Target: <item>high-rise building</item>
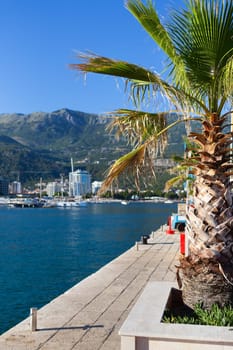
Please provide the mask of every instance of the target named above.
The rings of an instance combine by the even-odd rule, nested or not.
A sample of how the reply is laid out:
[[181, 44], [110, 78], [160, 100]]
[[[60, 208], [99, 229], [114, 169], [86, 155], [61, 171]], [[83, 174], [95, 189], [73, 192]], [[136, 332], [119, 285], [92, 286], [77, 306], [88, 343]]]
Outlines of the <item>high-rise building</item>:
[[79, 170], [74, 171], [69, 173], [69, 194], [70, 196], [79, 197], [92, 192], [91, 183], [91, 176], [87, 171], [78, 169]]
[[1, 178], [0, 179], [0, 196], [4, 196], [9, 194], [9, 181], [5, 179]]
[[20, 194], [22, 193], [22, 189], [21, 182], [17, 181], [13, 181], [11, 185], [11, 193], [14, 194]]

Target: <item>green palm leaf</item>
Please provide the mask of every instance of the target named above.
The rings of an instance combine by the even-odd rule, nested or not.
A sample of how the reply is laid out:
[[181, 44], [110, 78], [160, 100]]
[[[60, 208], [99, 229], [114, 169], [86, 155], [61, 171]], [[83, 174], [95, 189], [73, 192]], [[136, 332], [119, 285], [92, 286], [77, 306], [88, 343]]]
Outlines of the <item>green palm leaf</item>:
[[[187, 11], [181, 13], [175, 12], [173, 19], [168, 27], [169, 32], [172, 39], [181, 58], [185, 65], [192, 92], [197, 98], [208, 105], [211, 112], [216, 111], [221, 111], [218, 106], [223, 106], [222, 99], [231, 98], [233, 92], [228, 89], [228, 96], [223, 96], [224, 79], [220, 79], [223, 75], [223, 71], [229, 59], [232, 59], [232, 29], [233, 7], [232, 2], [212, 1], [203, 1], [199, 2], [191, 0]], [[180, 87], [186, 88], [182, 81], [179, 84]]]
[[151, 71], [140, 66], [119, 60], [115, 60], [108, 58], [91, 54], [80, 54], [79, 57], [83, 62], [83, 63], [69, 65], [73, 69], [85, 72], [89, 72], [114, 76], [117, 77], [122, 77], [126, 79], [126, 86], [130, 85], [130, 89], [135, 103], [139, 103], [139, 101], [144, 99], [146, 93], [151, 94], [154, 98], [154, 94], [158, 93], [162, 95], [175, 106], [178, 108], [185, 105], [185, 101], [186, 95], [180, 90], [169, 84], [158, 75]]
[[165, 186], [164, 191], [167, 192], [174, 186], [176, 186], [176, 185], [184, 182], [189, 179], [188, 178], [187, 175], [183, 174], [181, 174], [174, 177], [173, 178], [168, 180], [165, 184]]
[[227, 62], [222, 72], [222, 74], [220, 77], [220, 78], [222, 81], [224, 95], [226, 96], [226, 100], [228, 98], [230, 99], [231, 97], [231, 103], [233, 99], [232, 93], [233, 89], [233, 57], [227, 61]]
[[185, 67], [181, 56], [177, 52], [176, 48], [168, 32], [161, 22], [151, 0], [148, 0], [146, 6], [139, 0], [129, 0], [125, 3], [127, 8], [133, 15], [152, 38], [163, 50], [171, 61], [173, 65], [172, 69], [175, 73], [173, 75], [177, 83], [180, 81], [185, 82], [189, 85], [186, 75]]
[[115, 131], [118, 138], [122, 136], [126, 137], [131, 145], [137, 146], [143, 143], [147, 140], [152, 137], [155, 139], [159, 137], [160, 134], [160, 146], [164, 149], [167, 143], [167, 132], [161, 133], [168, 125], [168, 118], [169, 116], [166, 112], [162, 113], [151, 113], [140, 111], [125, 109], [121, 109], [114, 112], [114, 120], [109, 124], [108, 128], [110, 132]]
[[115, 179], [119, 177], [123, 172], [128, 171], [132, 172], [134, 174], [136, 186], [139, 187], [139, 179], [140, 169], [139, 171], [140, 166], [142, 166], [145, 161], [146, 151], [146, 144], [144, 144], [125, 155], [117, 160], [109, 170], [107, 175], [105, 179], [99, 192], [100, 194], [105, 192], [111, 185]]

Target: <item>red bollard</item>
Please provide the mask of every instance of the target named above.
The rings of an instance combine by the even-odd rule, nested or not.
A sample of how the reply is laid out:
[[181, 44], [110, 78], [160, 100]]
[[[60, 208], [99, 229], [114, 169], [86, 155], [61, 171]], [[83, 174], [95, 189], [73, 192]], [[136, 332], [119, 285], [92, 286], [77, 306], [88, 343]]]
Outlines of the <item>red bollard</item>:
[[166, 230], [166, 234], [174, 234], [175, 232], [176, 231], [172, 229], [171, 224], [171, 216], [169, 216], [168, 221], [168, 229]]
[[183, 232], [181, 233], [180, 234], [180, 253], [184, 255], [185, 253], [185, 233]]

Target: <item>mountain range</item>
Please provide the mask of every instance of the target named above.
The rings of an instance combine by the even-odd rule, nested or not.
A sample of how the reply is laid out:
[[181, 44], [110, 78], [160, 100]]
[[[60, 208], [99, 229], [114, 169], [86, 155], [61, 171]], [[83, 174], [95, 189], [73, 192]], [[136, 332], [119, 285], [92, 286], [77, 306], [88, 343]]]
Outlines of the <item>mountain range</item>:
[[[71, 168], [70, 163], [72, 157], [75, 169], [80, 168], [84, 168], [90, 172], [93, 180], [102, 180], [106, 170], [113, 161], [130, 150], [125, 139], [118, 140], [106, 130], [110, 117], [70, 110], [71, 109], [61, 109], [50, 113], [42, 112], [37, 112], [29, 114], [0, 114], [0, 176], [7, 178], [11, 181], [18, 179], [23, 182], [31, 180], [47, 179], [53, 179], [61, 176], [61, 174], [67, 176]], [[184, 129], [176, 128], [171, 135], [167, 154], [183, 152], [182, 139], [181, 135], [185, 133]]]

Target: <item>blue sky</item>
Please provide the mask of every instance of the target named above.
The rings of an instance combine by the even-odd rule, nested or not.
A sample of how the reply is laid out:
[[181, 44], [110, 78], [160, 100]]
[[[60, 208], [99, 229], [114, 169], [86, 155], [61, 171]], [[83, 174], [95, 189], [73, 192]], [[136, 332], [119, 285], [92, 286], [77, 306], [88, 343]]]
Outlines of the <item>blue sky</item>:
[[[128, 101], [128, 96], [124, 94], [123, 84], [111, 77], [89, 74], [85, 81], [82, 74], [69, 69], [68, 64], [79, 62], [75, 55], [79, 52], [89, 51], [112, 58], [118, 58], [150, 68], [160, 73], [163, 66], [163, 58], [160, 51], [151, 39], [134, 18], [124, 7], [124, 0], [0, 0], [0, 44], [1, 48], [0, 63], [0, 113], [29, 113], [38, 111], [51, 112], [61, 108], [67, 108], [90, 113], [102, 113], [129, 106]], [[161, 16], [166, 17], [172, 8], [181, 6], [183, 0], [156, 0], [155, 4]]]

